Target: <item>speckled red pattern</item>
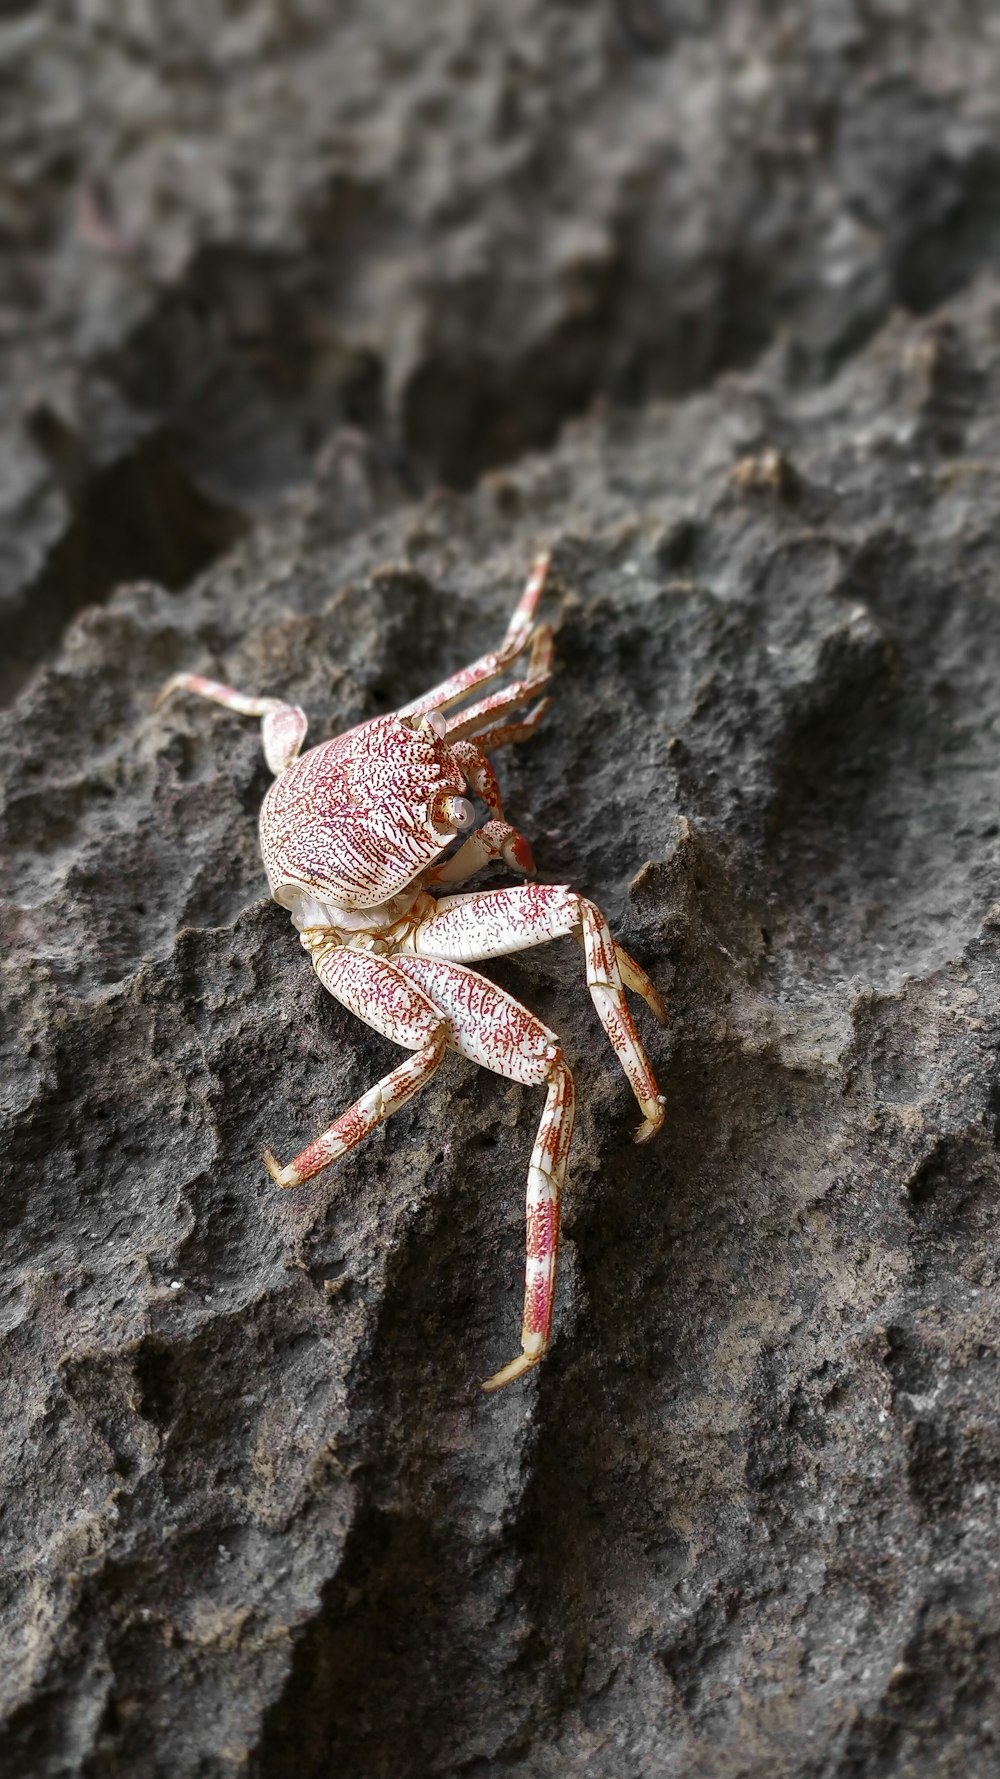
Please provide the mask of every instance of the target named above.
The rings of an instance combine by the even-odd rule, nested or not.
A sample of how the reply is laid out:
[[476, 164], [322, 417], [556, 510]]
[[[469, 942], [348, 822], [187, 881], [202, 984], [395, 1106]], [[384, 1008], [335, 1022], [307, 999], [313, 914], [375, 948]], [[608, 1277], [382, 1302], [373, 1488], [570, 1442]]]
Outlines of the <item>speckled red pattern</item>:
[[466, 781], [445, 742], [427, 725], [415, 730], [394, 715], [386, 715], [308, 751], [277, 778], [265, 797], [260, 819], [261, 850], [272, 891], [285, 884], [305, 885], [319, 900], [357, 909], [375, 908], [412, 883], [416, 876], [434, 863], [454, 835], [434, 817], [438, 799], [449, 792], [457, 795], [466, 789]]
[[[558, 1039], [534, 1014], [467, 964], [572, 934], [583, 946], [587, 983], [601, 1022], [644, 1115], [636, 1140], [647, 1140], [663, 1125], [663, 1099], [625, 997], [626, 988], [642, 997], [661, 1021], [666, 1015], [658, 993], [640, 966], [615, 943], [602, 912], [567, 886], [534, 885], [434, 897], [428, 891], [464, 882], [494, 859], [523, 874], [535, 871], [530, 844], [506, 819], [497, 777], [485, 750], [528, 738], [548, 707], [545, 698], [512, 723], [500, 720], [537, 697], [551, 678], [551, 631], [533, 620], [549, 567], [546, 555], [537, 561], [499, 651], [485, 655], [397, 713], [378, 717], [299, 756], [308, 723], [303, 711], [273, 698], [255, 698], [198, 675], [177, 675], [163, 691], [190, 691], [262, 721], [265, 752], [275, 778], [261, 809], [261, 849], [272, 894], [289, 909], [324, 987], [363, 1021], [411, 1053], [284, 1168], [266, 1151], [265, 1163], [280, 1186], [296, 1186], [318, 1174], [354, 1146], [429, 1081], [449, 1048], [515, 1082], [546, 1087], [546, 1099], [528, 1172], [526, 1211], [526, 1268], [521, 1353], [483, 1385], [500, 1389], [539, 1362], [550, 1341], [555, 1295], [560, 1202], [575, 1114], [575, 1087]], [[480, 687], [501, 676], [530, 648], [525, 677], [447, 715]], [[480, 797], [490, 817], [452, 852], [447, 849], [474, 815], [466, 791]]]

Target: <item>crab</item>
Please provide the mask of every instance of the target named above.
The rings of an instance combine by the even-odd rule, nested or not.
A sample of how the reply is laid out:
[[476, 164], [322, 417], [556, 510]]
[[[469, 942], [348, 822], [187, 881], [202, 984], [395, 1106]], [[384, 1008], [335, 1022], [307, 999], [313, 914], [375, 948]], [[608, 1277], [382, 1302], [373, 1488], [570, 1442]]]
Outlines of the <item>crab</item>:
[[[247, 695], [199, 674], [179, 673], [168, 681], [157, 703], [182, 690], [262, 721], [263, 750], [274, 777], [260, 812], [260, 846], [272, 897], [287, 910], [324, 988], [359, 1018], [409, 1054], [284, 1166], [266, 1149], [263, 1162], [279, 1188], [297, 1188], [336, 1162], [428, 1083], [450, 1049], [514, 1082], [546, 1088], [546, 1099], [527, 1175], [526, 1270], [520, 1353], [481, 1386], [491, 1393], [523, 1376], [543, 1359], [552, 1333], [561, 1201], [574, 1118], [576, 1088], [559, 1039], [532, 1012], [469, 965], [571, 934], [582, 945], [590, 997], [644, 1116], [635, 1140], [648, 1141], [664, 1123], [664, 1101], [626, 999], [626, 989], [641, 997], [662, 1023], [667, 1014], [647, 972], [614, 940], [602, 911], [567, 885], [535, 883], [448, 894], [495, 860], [525, 878], [536, 872], [529, 841], [507, 821], [490, 752], [533, 735], [550, 701], [537, 698], [551, 680], [552, 631], [534, 618], [551, 563], [539, 555], [500, 646], [409, 703], [301, 753], [308, 720], [302, 709], [276, 698]], [[526, 655], [522, 677], [483, 696], [482, 688], [504, 677]], [[480, 827], [468, 791], [479, 799], [488, 814]]]

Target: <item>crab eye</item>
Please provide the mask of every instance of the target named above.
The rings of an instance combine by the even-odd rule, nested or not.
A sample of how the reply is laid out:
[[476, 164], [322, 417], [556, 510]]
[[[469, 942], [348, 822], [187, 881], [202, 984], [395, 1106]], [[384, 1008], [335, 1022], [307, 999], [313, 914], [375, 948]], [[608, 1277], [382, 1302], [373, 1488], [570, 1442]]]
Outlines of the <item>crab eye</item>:
[[434, 812], [436, 822], [443, 826], [459, 831], [465, 831], [473, 824], [475, 817], [474, 806], [468, 799], [446, 795], [437, 801]]

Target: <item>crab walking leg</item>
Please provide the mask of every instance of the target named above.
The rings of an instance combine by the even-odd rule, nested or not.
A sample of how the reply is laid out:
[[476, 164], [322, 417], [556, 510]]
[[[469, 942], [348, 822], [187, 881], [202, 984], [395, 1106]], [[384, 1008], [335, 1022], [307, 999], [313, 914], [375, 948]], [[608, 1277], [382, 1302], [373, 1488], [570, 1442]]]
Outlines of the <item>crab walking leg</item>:
[[526, 1202], [526, 1265], [521, 1354], [483, 1384], [491, 1392], [513, 1381], [541, 1361], [551, 1338], [559, 1243], [560, 1203], [573, 1127], [575, 1104], [574, 1083], [557, 1037], [535, 1016], [494, 983], [454, 962], [408, 955], [395, 957], [393, 965], [419, 986], [448, 1018], [452, 1046], [468, 1058], [506, 1078], [530, 1085], [546, 1085], [548, 1091], [528, 1171]]
[[493, 726], [485, 730], [477, 730], [475, 734], [476, 745], [485, 754], [503, 746], [524, 741], [533, 736], [551, 705], [551, 699], [545, 698], [521, 721]]
[[[487, 696], [476, 703], [454, 713], [447, 723], [447, 734], [450, 742], [478, 736], [484, 725], [488, 727], [517, 706], [527, 702], [548, 685], [552, 675], [551, 665], [553, 640], [551, 628], [546, 625], [537, 630], [527, 673], [524, 678]], [[540, 720], [540, 712], [535, 721]]]
[[458, 701], [480, 684], [499, 677], [532, 641], [535, 614], [549, 570], [550, 558], [547, 552], [537, 558], [499, 649], [485, 655], [398, 711], [400, 718], [410, 718], [430, 710], [439, 709]]
[[297, 757], [308, 728], [308, 720], [303, 710], [277, 699], [243, 694], [228, 686], [196, 674], [179, 673], [168, 681], [155, 701], [154, 708], [158, 708], [176, 691], [188, 691], [241, 714], [262, 718], [262, 739], [268, 767], [278, 777]]
[[326, 1130], [283, 1168], [268, 1149], [264, 1151], [265, 1166], [279, 1187], [293, 1187], [304, 1183], [325, 1169], [360, 1142], [423, 1087], [440, 1065], [447, 1045], [443, 1038], [410, 1056], [361, 1097]]
[[341, 947], [320, 954], [315, 961], [316, 972], [330, 993], [376, 1031], [415, 1052], [354, 1103], [334, 1123], [283, 1168], [267, 1149], [263, 1159], [274, 1181], [283, 1188], [300, 1185], [320, 1172], [357, 1144], [424, 1086], [442, 1062], [450, 1038], [446, 1019], [416, 985], [405, 978], [387, 960]]
[[625, 998], [619, 957], [624, 958], [630, 986], [643, 995], [659, 1018], [664, 1012], [662, 1001], [645, 973], [616, 945], [602, 912], [567, 886], [528, 885], [470, 895], [417, 925], [405, 945], [419, 955], [470, 961], [509, 954], [564, 935], [574, 935], [582, 940], [586, 959], [587, 982], [595, 1007], [645, 1117], [635, 1140], [647, 1141], [664, 1122], [664, 1101]]
[[645, 1001], [661, 1024], [667, 1024], [667, 1010], [662, 998], [648, 975], [634, 959], [620, 946], [616, 943], [615, 952], [619, 973], [625, 986]]
[[560, 1203], [575, 1112], [575, 1085], [571, 1074], [565, 1066], [551, 1079], [529, 1167], [526, 1198], [526, 1243], [525, 1294], [522, 1318], [522, 1352], [483, 1383], [483, 1389], [489, 1394], [518, 1379], [542, 1359], [550, 1342], [554, 1308], [560, 1233]]

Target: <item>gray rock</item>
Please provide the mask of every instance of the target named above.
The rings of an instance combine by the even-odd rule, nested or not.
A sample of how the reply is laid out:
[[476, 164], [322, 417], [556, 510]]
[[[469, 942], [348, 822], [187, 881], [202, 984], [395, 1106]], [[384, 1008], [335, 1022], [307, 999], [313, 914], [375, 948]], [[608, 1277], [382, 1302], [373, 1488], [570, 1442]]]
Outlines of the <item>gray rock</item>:
[[[752, 1779], [992, 1773], [997, 1765], [998, 1199], [1000, 285], [995, 280], [995, 36], [963, 8], [706, 7], [641, 3], [607, 10], [523, 8], [477, 32], [457, 6], [301, 12], [279, 29], [262, 7], [172, 31], [110, 25], [83, 66], [68, 28], [17, 11], [0, 28], [0, 76], [35, 94], [62, 157], [1, 109], [9, 160], [10, 312], [31, 316], [29, 270], [50, 304], [0, 362], [12, 400], [0, 462], [10, 707], [0, 716], [4, 1263], [0, 1746], [7, 1775], [299, 1776]], [[258, 1159], [266, 1142], [286, 1159], [398, 1055], [323, 994], [282, 911], [266, 900], [254, 822], [268, 780], [255, 725], [190, 700], [150, 709], [165, 677], [187, 667], [304, 703], [315, 739], [398, 703], [498, 638], [534, 549], [555, 547], [556, 702], [538, 738], [499, 760], [511, 814], [532, 838], [542, 877], [591, 894], [670, 1000], [669, 1032], [642, 1023], [669, 1103], [665, 1135], [637, 1150], [631, 1099], [588, 1002], [577, 948], [561, 943], [489, 968], [563, 1035], [581, 1087], [554, 1349], [528, 1382], [487, 1400], [477, 1382], [515, 1351], [523, 1248], [522, 1192], [540, 1098], [456, 1060], [362, 1149], [300, 1192], [276, 1193]], [[574, 422], [551, 444], [556, 423], [600, 390], [631, 400]], [[81, 252], [101, 264], [70, 327], [69, 296]], [[68, 206], [82, 144], [91, 149], [83, 221]], [[443, 473], [467, 491], [419, 491]]]

